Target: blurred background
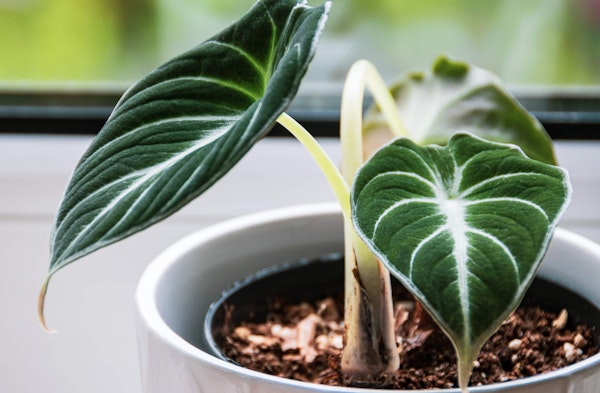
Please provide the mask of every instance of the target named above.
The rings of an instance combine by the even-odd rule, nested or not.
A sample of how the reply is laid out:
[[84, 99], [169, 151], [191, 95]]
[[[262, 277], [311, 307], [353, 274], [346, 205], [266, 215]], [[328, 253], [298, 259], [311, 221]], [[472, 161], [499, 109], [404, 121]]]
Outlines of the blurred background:
[[[426, 0], [344, 0], [335, 2], [317, 56], [309, 72], [310, 84], [330, 84], [341, 82], [350, 64], [359, 58], [366, 58], [374, 62], [388, 80], [409, 69], [428, 67], [439, 54], [447, 54], [489, 69], [497, 73], [512, 86], [600, 86], [600, 0]], [[253, 0], [0, 0], [0, 80], [5, 84], [38, 84], [64, 82], [92, 85], [100, 83], [130, 83], [172, 56], [204, 40], [236, 19], [253, 4]], [[311, 6], [321, 3], [313, 0]]]

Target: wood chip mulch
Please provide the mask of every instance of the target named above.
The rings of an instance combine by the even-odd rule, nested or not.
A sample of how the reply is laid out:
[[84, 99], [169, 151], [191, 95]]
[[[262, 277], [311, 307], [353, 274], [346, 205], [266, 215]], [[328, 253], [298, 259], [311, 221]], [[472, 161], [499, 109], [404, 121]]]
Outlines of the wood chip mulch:
[[[266, 322], [245, 324], [230, 329], [229, 333], [219, 338], [225, 356], [244, 367], [281, 377], [335, 386], [347, 386], [339, 372], [339, 359], [343, 346], [343, 326], [341, 305], [339, 299], [325, 298], [312, 303], [286, 304], [280, 301], [274, 301]], [[593, 341], [591, 327], [570, 324], [567, 310], [555, 313], [533, 306], [522, 306], [506, 320], [500, 328], [487, 342], [475, 363], [470, 385], [474, 386], [518, 379], [551, 371], [585, 359], [599, 352], [599, 348]], [[452, 345], [444, 334], [430, 321], [413, 301], [404, 299], [395, 303], [398, 348], [401, 356], [401, 368], [390, 378], [380, 378], [372, 382], [375, 386], [387, 389], [424, 389], [457, 387], [456, 359]]]

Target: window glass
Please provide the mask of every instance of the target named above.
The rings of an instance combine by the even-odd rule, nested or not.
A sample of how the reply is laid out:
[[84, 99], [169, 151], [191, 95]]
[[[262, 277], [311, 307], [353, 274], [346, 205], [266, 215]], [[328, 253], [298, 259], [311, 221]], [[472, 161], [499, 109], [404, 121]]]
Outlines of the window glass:
[[422, 68], [428, 64], [439, 54], [445, 54], [465, 60], [494, 71], [511, 84], [526, 85], [588, 85], [600, 83], [600, 0], [429, 0], [425, 1], [403, 0], [372, 0], [368, 2], [358, 1], [338, 2], [341, 13], [333, 24], [330, 35], [341, 34], [349, 38], [340, 40], [341, 57], [364, 56], [374, 60], [386, 75], [393, 75], [408, 68]]
[[[310, 85], [322, 88], [341, 83], [350, 64], [361, 57], [373, 61], [388, 80], [409, 69], [428, 67], [439, 54], [446, 54], [491, 69], [512, 85], [527, 86], [600, 86], [600, 0], [345, 0], [336, 0], [316, 58], [309, 72]], [[0, 0], [0, 81], [69, 82], [130, 82], [140, 77], [163, 61], [207, 38], [236, 19], [253, 4], [251, 0]], [[311, 5], [319, 5], [318, 1], [311, 0]]]
[[139, 74], [157, 59], [157, 24], [156, 12], [153, 0], [0, 0], [0, 45], [2, 54], [0, 58], [0, 81], [93, 81], [129, 79]]

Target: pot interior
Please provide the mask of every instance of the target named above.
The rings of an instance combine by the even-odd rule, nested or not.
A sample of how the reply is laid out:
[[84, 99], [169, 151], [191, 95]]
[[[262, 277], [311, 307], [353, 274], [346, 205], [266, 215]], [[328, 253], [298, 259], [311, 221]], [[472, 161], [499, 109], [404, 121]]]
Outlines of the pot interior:
[[[343, 293], [343, 255], [333, 254], [322, 258], [298, 261], [262, 270], [236, 283], [222, 294], [211, 306], [205, 320], [205, 337], [210, 349], [215, 356], [228, 360], [222, 353], [219, 344], [224, 325], [236, 326], [241, 322], [257, 322], [264, 321], [268, 312], [269, 299], [284, 297], [291, 302], [298, 302], [330, 296], [335, 297]], [[569, 312], [568, 326], [582, 324], [592, 327], [595, 346], [600, 343], [600, 310], [594, 305], [578, 294], [557, 284], [536, 276], [521, 304], [528, 306], [536, 305], [547, 311], [557, 313], [564, 309]], [[395, 279], [392, 285], [400, 285]]]

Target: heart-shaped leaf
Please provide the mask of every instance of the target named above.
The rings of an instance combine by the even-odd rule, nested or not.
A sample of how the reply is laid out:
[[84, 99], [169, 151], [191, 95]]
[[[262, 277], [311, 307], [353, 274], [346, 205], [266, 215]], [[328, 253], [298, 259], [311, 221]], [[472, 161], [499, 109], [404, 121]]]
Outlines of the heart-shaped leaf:
[[357, 231], [373, 252], [390, 270], [424, 305], [455, 344], [459, 357], [470, 374], [473, 361], [484, 342], [519, 303], [537, 270], [558, 220], [570, 199], [570, 187], [565, 170], [526, 157], [518, 147], [487, 141], [466, 133], [459, 133], [452, 137], [447, 146], [420, 146], [407, 139], [397, 139], [377, 152], [358, 172], [352, 192], [353, 221]]
[[255, 142], [265, 136], [293, 98], [312, 58], [329, 9], [329, 2], [318, 8], [310, 7], [300, 0], [261, 0], [256, 3], [242, 19], [204, 43], [162, 65], [128, 90], [77, 166], [60, 207], [52, 237], [52, 255], [50, 274], [82, 256], [143, 229], [175, 212], [207, 189], [233, 167]]
[[[530, 157], [551, 164], [556, 164], [552, 142], [540, 122], [524, 109], [512, 95], [505, 89], [497, 76], [486, 70], [441, 56], [435, 63], [431, 72], [414, 72], [392, 86], [390, 90], [396, 100], [400, 117], [413, 140], [420, 144], [445, 144], [457, 130], [468, 132], [489, 140], [517, 145]], [[368, 114], [365, 121], [365, 133], [374, 135], [385, 134], [387, 128], [379, 111], [374, 107]]]

